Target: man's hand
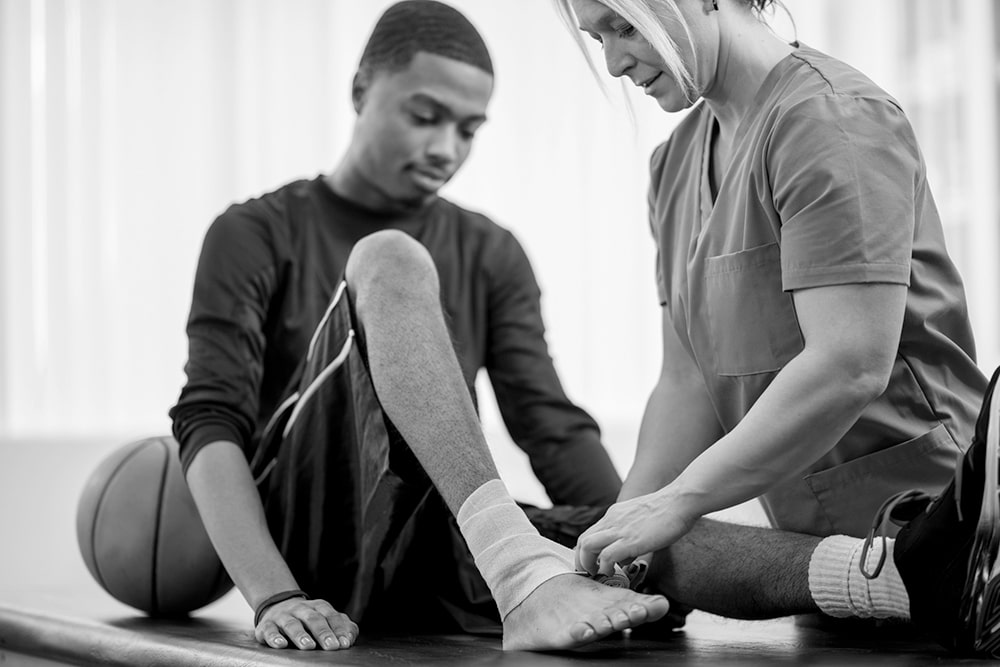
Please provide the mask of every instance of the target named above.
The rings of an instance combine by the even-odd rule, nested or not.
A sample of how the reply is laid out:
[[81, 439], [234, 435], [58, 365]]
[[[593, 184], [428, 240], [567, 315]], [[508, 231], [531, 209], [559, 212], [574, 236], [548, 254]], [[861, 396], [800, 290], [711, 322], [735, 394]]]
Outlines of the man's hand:
[[302, 650], [310, 650], [318, 648], [325, 650], [336, 650], [349, 648], [353, 645], [358, 635], [358, 627], [347, 615], [337, 611], [326, 600], [293, 598], [275, 604], [266, 610], [255, 628], [255, 637], [259, 643], [277, 649], [286, 648], [290, 645]]

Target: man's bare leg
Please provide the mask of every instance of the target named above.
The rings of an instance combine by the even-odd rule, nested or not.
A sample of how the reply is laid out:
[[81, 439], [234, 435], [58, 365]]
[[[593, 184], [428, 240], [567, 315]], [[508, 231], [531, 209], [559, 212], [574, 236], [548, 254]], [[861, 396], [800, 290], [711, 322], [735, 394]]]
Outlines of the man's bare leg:
[[[347, 282], [366, 342], [373, 384], [383, 407], [454, 514], [458, 515], [468, 497], [499, 476], [490, 454], [441, 313], [438, 279], [433, 262], [424, 247], [402, 232], [376, 232], [360, 241], [354, 248], [346, 269]], [[531, 591], [504, 618], [504, 649], [558, 649], [580, 645], [663, 616], [668, 609], [665, 599], [603, 586], [579, 575], [568, 573], [552, 577]]]
[[822, 538], [767, 528], [744, 526], [701, 518], [690, 532], [673, 545], [655, 555], [646, 579], [647, 584], [685, 605], [725, 617], [744, 619], [759, 619], [818, 612], [809, 587], [809, 567], [811, 556]]

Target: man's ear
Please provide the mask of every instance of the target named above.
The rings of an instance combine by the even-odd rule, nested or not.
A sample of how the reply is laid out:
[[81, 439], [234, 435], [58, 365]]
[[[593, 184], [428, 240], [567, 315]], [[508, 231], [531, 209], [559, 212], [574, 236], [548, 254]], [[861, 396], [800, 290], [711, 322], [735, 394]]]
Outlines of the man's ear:
[[356, 113], [360, 113], [364, 103], [365, 97], [369, 87], [371, 79], [370, 73], [359, 71], [354, 76], [352, 86], [352, 102]]

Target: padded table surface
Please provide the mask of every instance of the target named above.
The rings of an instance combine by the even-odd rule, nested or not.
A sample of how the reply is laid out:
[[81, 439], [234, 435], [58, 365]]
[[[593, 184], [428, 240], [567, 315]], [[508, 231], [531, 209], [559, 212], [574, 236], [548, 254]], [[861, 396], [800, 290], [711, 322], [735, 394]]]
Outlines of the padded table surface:
[[793, 619], [753, 622], [728, 620], [701, 613], [693, 613], [685, 630], [656, 639], [616, 636], [576, 650], [555, 653], [503, 652], [498, 637], [459, 635], [371, 635], [363, 632], [356, 647], [336, 652], [273, 650], [258, 646], [250, 631], [250, 613], [240, 598], [233, 594], [183, 620], [150, 619], [113, 600], [101, 592], [85, 586], [78, 591], [25, 592], [0, 591], [0, 665], [46, 666], [56, 664], [144, 666], [175, 665], [200, 665], [211, 667], [291, 666], [317, 664], [354, 666], [395, 664], [550, 666], [611, 663], [633, 665], [748, 663], [787, 663], [920, 665], [979, 661], [956, 659], [935, 644], [901, 631], [876, 636], [866, 632], [836, 632], [795, 623]]

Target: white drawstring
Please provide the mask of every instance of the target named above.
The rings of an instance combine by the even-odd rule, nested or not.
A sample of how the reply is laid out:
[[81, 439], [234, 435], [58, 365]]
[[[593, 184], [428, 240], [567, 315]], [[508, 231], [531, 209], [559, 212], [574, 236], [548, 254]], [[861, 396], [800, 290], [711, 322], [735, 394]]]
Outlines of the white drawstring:
[[348, 333], [348, 337], [343, 346], [341, 351], [336, 358], [322, 370], [301, 395], [288, 421], [285, 426], [282, 437], [287, 437], [292, 427], [305, 405], [320, 387], [325, 380], [329, 378], [335, 370], [341, 366], [346, 359], [350, 351], [355, 334], [352, 328]]
[[314, 352], [315, 346], [321, 332], [329, 318], [333, 310], [336, 306], [341, 298], [346, 287], [346, 282], [342, 281], [339, 286], [332, 301], [320, 321], [315, 330], [309, 345], [306, 357], [307, 360], [311, 359]]

